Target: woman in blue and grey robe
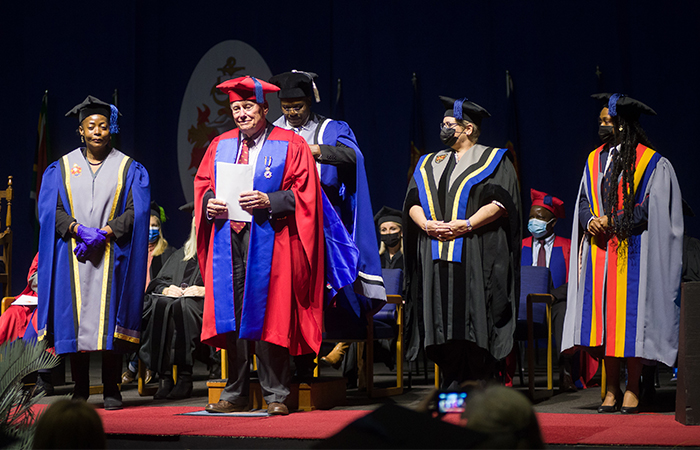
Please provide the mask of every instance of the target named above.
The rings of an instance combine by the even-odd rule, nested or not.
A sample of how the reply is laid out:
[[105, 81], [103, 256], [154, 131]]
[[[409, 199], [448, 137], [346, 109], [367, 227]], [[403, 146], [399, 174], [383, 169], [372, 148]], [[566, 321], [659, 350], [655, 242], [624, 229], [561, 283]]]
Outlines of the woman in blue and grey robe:
[[111, 146], [111, 134], [117, 132], [117, 108], [89, 95], [85, 101], [66, 114], [79, 119], [78, 131], [85, 146], [76, 149], [52, 164], [44, 172], [38, 206], [40, 218], [38, 328], [39, 339], [48, 339], [55, 346], [57, 354], [70, 354], [75, 398], [87, 399], [89, 395], [89, 352], [101, 351], [105, 409], [120, 409], [123, 405], [118, 387], [121, 371], [122, 352], [132, 350], [139, 343], [143, 296], [146, 273], [150, 193], [148, 174], [143, 166]]

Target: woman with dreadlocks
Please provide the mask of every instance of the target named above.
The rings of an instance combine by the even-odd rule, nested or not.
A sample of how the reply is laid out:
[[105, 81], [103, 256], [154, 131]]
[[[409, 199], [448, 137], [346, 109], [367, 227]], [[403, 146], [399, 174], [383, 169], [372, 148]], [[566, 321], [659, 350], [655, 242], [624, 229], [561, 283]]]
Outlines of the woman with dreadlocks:
[[[604, 144], [589, 155], [579, 190], [579, 205], [575, 213], [571, 243], [579, 243], [579, 258], [571, 258], [567, 308], [562, 349], [578, 346], [588, 347], [589, 352], [604, 359], [608, 379], [606, 397], [597, 412], [635, 413], [639, 411], [640, 376], [644, 359], [673, 365], [677, 353], [679, 318], [678, 304], [682, 262], [683, 224], [681, 194], [674, 170], [669, 161], [654, 150], [639, 123], [640, 114], [656, 115], [654, 111], [643, 103], [620, 94], [595, 94], [594, 98], [607, 102], [600, 114], [599, 134]], [[620, 369], [623, 358], [627, 366], [627, 383], [624, 395], [620, 387]]]

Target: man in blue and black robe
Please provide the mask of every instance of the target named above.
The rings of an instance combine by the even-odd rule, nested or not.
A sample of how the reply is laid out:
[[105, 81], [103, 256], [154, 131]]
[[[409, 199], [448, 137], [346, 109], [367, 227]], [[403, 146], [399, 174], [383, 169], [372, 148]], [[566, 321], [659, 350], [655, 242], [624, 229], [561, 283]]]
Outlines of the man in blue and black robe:
[[[314, 80], [317, 75], [309, 72], [291, 71], [271, 77], [270, 82], [280, 87], [279, 96], [283, 114], [273, 125], [286, 129], [292, 130], [306, 140], [314, 156], [323, 191], [344, 226], [355, 249], [333, 248], [334, 233], [329, 231], [327, 223], [333, 212], [324, 210], [326, 234], [326, 306], [333, 305], [334, 309], [326, 308], [326, 317], [333, 313], [333, 322], [354, 322], [358, 326], [363, 326], [366, 314], [380, 309], [386, 298], [381, 271], [381, 265], [363, 156], [353, 132], [346, 122], [326, 118], [312, 111], [312, 105], [320, 100]], [[328, 272], [339, 266], [347, 269], [346, 285], [333, 286], [333, 278]], [[347, 343], [339, 343], [331, 354], [326, 356], [334, 365], [340, 361], [348, 347]], [[310, 355], [306, 367], [312, 367]], [[301, 365], [301, 360], [297, 358], [297, 366]], [[296, 372], [309, 372], [304, 368]]]

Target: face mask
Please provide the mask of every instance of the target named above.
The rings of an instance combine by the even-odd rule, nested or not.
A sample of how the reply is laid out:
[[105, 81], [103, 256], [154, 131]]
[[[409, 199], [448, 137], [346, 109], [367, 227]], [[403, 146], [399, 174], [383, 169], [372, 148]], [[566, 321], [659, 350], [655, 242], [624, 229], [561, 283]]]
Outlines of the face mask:
[[446, 146], [451, 148], [457, 141], [458, 137], [459, 136], [455, 136], [455, 129], [447, 127], [443, 127], [440, 132], [440, 139]]
[[538, 239], [544, 237], [547, 233], [547, 226], [555, 219], [553, 219], [548, 222], [539, 219], [533, 218], [529, 220], [528, 225], [528, 229], [534, 238]]
[[157, 227], [150, 227], [149, 230], [149, 243], [153, 243], [157, 241], [159, 237], [160, 231], [161, 230]]
[[380, 235], [381, 241], [385, 243], [386, 246], [390, 248], [394, 247], [400, 243], [400, 232], [395, 232], [397, 233], [388, 234], [384, 234]]
[[600, 125], [599, 127], [598, 134], [601, 141], [608, 144], [613, 145], [615, 141], [615, 138], [613, 130], [613, 126], [608, 126]]

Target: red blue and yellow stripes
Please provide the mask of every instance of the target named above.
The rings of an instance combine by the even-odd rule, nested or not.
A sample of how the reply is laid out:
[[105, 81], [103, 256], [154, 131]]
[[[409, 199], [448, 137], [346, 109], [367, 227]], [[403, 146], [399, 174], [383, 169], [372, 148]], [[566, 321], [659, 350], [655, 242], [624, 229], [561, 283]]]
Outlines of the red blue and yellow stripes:
[[[605, 346], [605, 356], [628, 357], [636, 356], [636, 350], [639, 298], [641, 255], [641, 234], [637, 233], [630, 236], [623, 252], [618, 252], [619, 243], [617, 237], [613, 236], [606, 242], [599, 242], [599, 237], [592, 237], [586, 265], [582, 315], [581, 345], [590, 346]], [[650, 148], [640, 145], [636, 149], [637, 154], [634, 181], [635, 202], [639, 204], [643, 201], [649, 180], [661, 156]], [[601, 147], [589, 156], [586, 180], [588, 188], [587, 193], [593, 213], [597, 216], [602, 215], [602, 201], [599, 190], [603, 174], [599, 172]], [[622, 209], [622, 185], [621, 180], [618, 184], [618, 209]]]

